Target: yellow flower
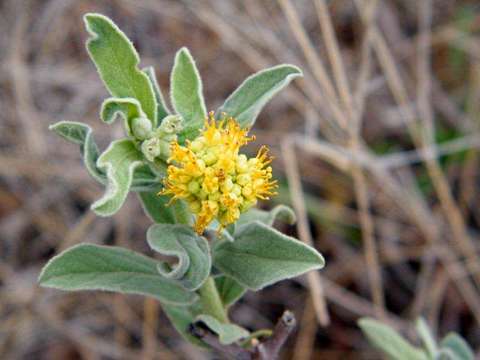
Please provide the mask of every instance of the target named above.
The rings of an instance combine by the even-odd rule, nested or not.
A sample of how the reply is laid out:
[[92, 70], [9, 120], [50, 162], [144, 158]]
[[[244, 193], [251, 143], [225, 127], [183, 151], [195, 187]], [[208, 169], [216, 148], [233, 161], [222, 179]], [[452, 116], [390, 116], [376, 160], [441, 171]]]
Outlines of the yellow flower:
[[268, 154], [268, 149], [265, 145], [261, 147], [256, 157], [248, 159], [246, 155], [239, 153], [240, 147], [255, 139], [254, 136], [248, 137], [248, 129], [242, 129], [234, 119], [230, 118], [216, 122], [213, 112], [210, 112], [203, 129], [198, 137], [192, 141], [187, 141], [185, 146], [181, 146], [175, 141], [171, 143], [171, 153], [164, 190], [160, 191], [160, 195], [173, 195], [172, 200], [183, 199], [189, 204], [190, 209], [196, 216], [195, 231], [200, 234], [216, 218], [222, 228], [238, 220], [240, 214], [256, 204], [257, 199], [266, 199], [275, 194], [276, 181], [272, 180], [271, 158]]

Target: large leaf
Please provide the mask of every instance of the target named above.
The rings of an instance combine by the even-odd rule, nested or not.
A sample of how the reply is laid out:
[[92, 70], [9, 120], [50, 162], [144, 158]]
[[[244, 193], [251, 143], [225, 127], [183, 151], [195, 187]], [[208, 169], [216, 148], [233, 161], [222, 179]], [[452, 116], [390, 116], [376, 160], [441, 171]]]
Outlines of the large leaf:
[[233, 304], [245, 294], [246, 288], [240, 284], [232, 278], [224, 275], [219, 276], [215, 277], [215, 283], [220, 297], [225, 307], [227, 307]]
[[129, 98], [134, 98], [139, 101], [143, 110], [149, 119], [156, 123], [156, 116], [157, 106], [154, 91], [147, 75], [138, 69], [139, 57], [135, 49], [132, 44], [122, 31], [109, 19], [103, 15], [90, 13], [85, 15], [84, 19], [87, 30], [91, 36], [87, 43], [87, 49], [96, 66], [101, 78], [110, 92], [114, 97]]
[[358, 321], [358, 324], [367, 337], [370, 342], [373, 346], [387, 354], [389, 359], [396, 360], [403, 360], [407, 359], [412, 360], [427, 360], [428, 358], [424, 351], [410, 344], [404, 339], [393, 329], [389, 326], [385, 325], [380, 322], [370, 318], [363, 318]]
[[151, 296], [165, 303], [178, 304], [189, 304], [197, 300], [196, 295], [185, 290], [175, 282], [162, 277], [157, 270], [158, 262], [142, 255], [129, 250], [117, 247], [95, 245], [91, 244], [80, 244], [65, 251], [51, 259], [43, 269], [39, 277], [39, 281], [42, 286], [66, 290], [101, 290], [146, 295]]
[[211, 265], [211, 257], [208, 243], [205, 238], [195, 234], [191, 227], [185, 225], [159, 224], [155, 224], [150, 227], [147, 232], [147, 241], [151, 248], [164, 255], [174, 256], [178, 258], [178, 263], [172, 268], [163, 263], [159, 265], [158, 270], [162, 275], [168, 278], [179, 281], [182, 286], [191, 291], [198, 289], [205, 281], [210, 273]]
[[172, 323], [176, 330], [187, 340], [199, 346], [208, 347], [204, 343], [197, 338], [191, 335], [188, 330], [189, 330], [190, 325], [194, 323], [196, 317], [201, 311], [201, 306], [197, 303], [190, 306], [163, 305], [162, 307], [167, 316]]
[[148, 77], [153, 87], [154, 92], [157, 104], [157, 124], [160, 124], [162, 119], [171, 113], [170, 112], [166, 104], [162, 93], [156, 77], [154, 68], [152, 66], [145, 68], [144, 67], [143, 71]]
[[272, 226], [277, 219], [291, 225], [295, 223], [296, 219], [295, 213], [290, 207], [283, 205], [278, 205], [269, 211], [262, 210], [257, 208], [252, 208], [246, 212], [242, 214], [236, 224], [237, 228], [240, 228], [242, 225], [250, 223], [257, 220], [267, 225]]
[[445, 337], [440, 344], [441, 349], [449, 350], [454, 356], [453, 360], [474, 360], [475, 356], [472, 350], [469, 345], [462, 337], [457, 334], [453, 333], [448, 333]]
[[248, 77], [226, 100], [222, 106], [218, 109], [218, 113], [224, 112], [229, 116], [234, 117], [242, 127], [249, 127], [253, 125], [258, 115], [265, 104], [277, 93], [287, 85], [295, 78], [303, 75], [301, 70], [297, 67], [292, 65], [284, 64], [260, 71]]
[[126, 198], [132, 183], [133, 175], [135, 169], [142, 164], [143, 156], [141, 152], [137, 150], [134, 143], [128, 139], [123, 139], [112, 142], [102, 155], [97, 159], [97, 166], [102, 169], [106, 170], [108, 182], [106, 190], [103, 197], [92, 204], [92, 208], [99, 216], [110, 216], [119, 210]]
[[196, 322], [201, 322], [205, 324], [210, 330], [217, 334], [219, 339], [220, 343], [224, 345], [228, 345], [238, 341], [249, 336], [250, 334], [248, 331], [235, 324], [228, 324], [219, 322], [217, 319], [209, 315], [203, 314], [196, 317]]
[[294, 277], [311, 270], [323, 268], [324, 264], [324, 259], [316, 250], [293, 238], [285, 235], [262, 223], [255, 221], [241, 227], [235, 235], [235, 242], [222, 241], [214, 249], [214, 265], [224, 273], [250, 289], [257, 290], [281, 280]]
[[53, 131], [67, 140], [81, 146], [80, 148], [85, 165], [90, 175], [100, 182], [104, 184], [106, 183], [106, 176], [104, 172], [97, 167], [96, 162], [99, 156], [99, 151], [93, 137], [91, 128], [87, 125], [78, 122], [60, 121], [50, 126], [49, 129]]
[[203, 125], [207, 114], [202, 91], [202, 82], [194, 61], [188, 49], [184, 47], [177, 52], [171, 75], [171, 99], [175, 112], [181, 115], [183, 119], [183, 130], [181, 134], [182, 139], [186, 138], [191, 139], [198, 135], [198, 131]]
[[140, 104], [136, 99], [132, 98], [107, 98], [102, 104], [100, 115], [102, 120], [107, 123], [112, 123], [117, 117], [117, 115], [121, 115], [125, 121], [125, 126], [129, 135], [133, 135], [132, 123], [133, 119], [138, 118], [145, 117]]

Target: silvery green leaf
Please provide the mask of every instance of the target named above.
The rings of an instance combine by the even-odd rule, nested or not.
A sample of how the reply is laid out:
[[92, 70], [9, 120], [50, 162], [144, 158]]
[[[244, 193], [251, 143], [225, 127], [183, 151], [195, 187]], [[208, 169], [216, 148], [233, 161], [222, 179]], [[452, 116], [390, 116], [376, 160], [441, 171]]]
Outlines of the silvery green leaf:
[[416, 329], [428, 353], [430, 358], [434, 359], [435, 355], [438, 351], [436, 342], [427, 323], [426, 322], [423, 318], [419, 318], [416, 322]]
[[290, 207], [283, 205], [278, 205], [269, 211], [261, 210], [257, 208], [252, 208], [246, 212], [241, 215], [239, 219], [236, 223], [236, 227], [239, 228], [243, 225], [251, 222], [257, 220], [267, 225], [272, 226], [277, 219], [291, 225], [296, 222], [296, 217], [294, 211]]
[[324, 259], [316, 250], [293, 238], [283, 234], [272, 228], [258, 221], [254, 221], [241, 227], [236, 233], [234, 242], [225, 241], [217, 243], [213, 250], [214, 265], [225, 274], [233, 278], [243, 285], [254, 290], [259, 290], [278, 281], [294, 277], [309, 271], [322, 268], [324, 264]]
[[184, 138], [191, 139], [198, 135], [198, 131], [203, 125], [207, 114], [202, 91], [202, 82], [194, 61], [188, 49], [184, 47], [179, 50], [176, 55], [174, 64], [171, 75], [171, 99], [175, 112], [183, 117], [183, 130], [180, 135], [182, 141]]
[[215, 277], [215, 283], [219, 294], [223, 304], [227, 307], [233, 304], [243, 296], [247, 289], [232, 278], [224, 275], [219, 276]]
[[449, 348], [441, 348], [437, 353], [433, 360], [462, 360]]
[[440, 349], [449, 349], [455, 356], [454, 360], [474, 360], [475, 356], [473, 351], [469, 345], [462, 337], [455, 333], [448, 333], [442, 340], [440, 344]]
[[162, 308], [169, 319], [172, 323], [175, 329], [188, 341], [196, 345], [203, 347], [207, 347], [204, 343], [195, 337], [190, 334], [188, 330], [190, 325], [195, 322], [195, 318], [201, 311], [201, 306], [199, 306], [197, 302], [190, 306], [162, 305]]
[[217, 113], [225, 113], [229, 116], [234, 117], [242, 127], [250, 127], [254, 124], [257, 117], [263, 107], [273, 96], [290, 83], [295, 77], [303, 76], [302, 71], [297, 67], [292, 65], [284, 64], [260, 71], [248, 77], [226, 100], [223, 105], [219, 108]]
[[169, 115], [170, 113], [166, 104], [160, 87], [157, 81], [157, 76], [156, 78], [154, 67], [150, 66], [143, 69], [143, 71], [148, 77], [153, 87], [154, 92], [157, 104], [157, 124], [159, 125], [162, 119]]
[[210, 273], [211, 265], [211, 259], [209, 247], [207, 240], [203, 237], [197, 235], [189, 226], [177, 224], [178, 225], [166, 224], [155, 224], [150, 227], [147, 232], [147, 240], [150, 247], [154, 250], [164, 255], [174, 256], [178, 259], [178, 263], [172, 268], [163, 263], [158, 266], [158, 271], [165, 277], [178, 281], [182, 286], [191, 291], [198, 289], [205, 281]]
[[142, 110], [140, 103], [136, 99], [132, 98], [107, 98], [102, 104], [100, 113], [102, 121], [109, 124], [113, 122], [117, 117], [118, 115], [122, 116], [125, 121], [125, 127], [127, 131], [128, 135], [133, 136], [132, 125], [132, 121], [136, 118], [142, 118], [147, 117]]
[[246, 330], [238, 325], [232, 324], [227, 324], [219, 322], [217, 319], [209, 315], [203, 314], [196, 317], [195, 322], [201, 322], [205, 324], [210, 330], [217, 334], [219, 339], [220, 343], [224, 345], [228, 345], [238, 341], [249, 336], [251, 334]]
[[164, 223], [175, 224], [175, 216], [171, 207], [166, 205], [170, 199], [165, 196], [160, 196], [153, 192], [148, 191], [144, 192], [139, 192], [138, 194], [141, 200], [142, 205], [146, 213], [154, 222], [159, 223]]
[[60, 121], [50, 126], [49, 129], [53, 131], [67, 140], [81, 146], [80, 147], [81, 153], [86, 167], [91, 176], [104, 185], [106, 182], [106, 176], [104, 172], [97, 167], [96, 162], [99, 156], [99, 150], [93, 138], [92, 131], [88, 125], [78, 122]]
[[39, 281], [42, 286], [70, 291], [75, 290], [102, 290], [151, 296], [165, 303], [189, 305], [196, 300], [196, 295], [185, 290], [175, 282], [164, 278], [157, 271], [158, 262], [145, 256], [126, 249], [110, 246], [102, 246], [91, 244], [80, 244], [67, 250], [52, 258], [43, 269], [39, 277]]
[[387, 355], [389, 359], [396, 360], [403, 360], [407, 359], [412, 360], [427, 360], [428, 356], [423, 350], [412, 345], [399, 335], [393, 328], [371, 318], [363, 318], [358, 321], [358, 324], [372, 345], [376, 348], [382, 351]]
[[89, 13], [84, 16], [84, 20], [86, 25], [87, 30], [91, 36], [87, 42], [87, 49], [91, 57], [95, 64], [100, 76], [107, 88], [114, 97], [129, 98], [134, 98], [139, 101], [144, 112], [150, 120], [156, 124], [156, 116], [157, 106], [153, 87], [150, 82], [147, 75], [138, 69], [139, 57], [133, 45], [121, 30], [108, 18], [100, 14]]
[[142, 152], [138, 151], [134, 143], [130, 139], [114, 140], [97, 161], [97, 166], [106, 171], [108, 182], [106, 190], [103, 197], [93, 203], [91, 207], [94, 212], [101, 216], [109, 216], [114, 214], [121, 206], [126, 198], [132, 183], [134, 169], [143, 164], [143, 157]]

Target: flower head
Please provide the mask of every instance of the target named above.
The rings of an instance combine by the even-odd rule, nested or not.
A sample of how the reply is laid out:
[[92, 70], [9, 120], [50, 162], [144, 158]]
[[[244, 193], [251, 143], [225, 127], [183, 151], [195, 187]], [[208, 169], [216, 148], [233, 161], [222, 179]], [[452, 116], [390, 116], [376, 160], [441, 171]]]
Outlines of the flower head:
[[192, 141], [187, 141], [185, 146], [179, 145], [177, 141], [171, 142], [171, 152], [165, 185], [162, 195], [173, 195], [172, 200], [183, 199], [189, 204], [190, 209], [196, 216], [195, 230], [200, 234], [216, 218], [222, 228], [238, 219], [240, 214], [256, 204], [257, 199], [266, 199], [275, 194], [276, 181], [271, 180], [272, 176], [272, 170], [269, 164], [271, 160], [266, 146], [261, 147], [256, 157], [248, 159], [245, 154], [239, 154], [240, 147], [255, 139], [254, 136], [248, 136], [248, 129], [242, 129], [233, 117], [217, 122], [214, 117], [214, 113], [210, 112], [204, 127], [199, 136]]

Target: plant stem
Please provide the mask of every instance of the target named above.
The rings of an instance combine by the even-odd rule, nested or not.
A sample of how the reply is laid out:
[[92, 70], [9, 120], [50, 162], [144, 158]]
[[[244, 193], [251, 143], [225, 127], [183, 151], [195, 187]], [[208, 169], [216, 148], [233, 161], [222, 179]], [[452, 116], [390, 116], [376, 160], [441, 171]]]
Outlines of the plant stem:
[[214, 281], [213, 277], [210, 276], [200, 288], [198, 291], [203, 309], [204, 313], [208, 315], [212, 316], [224, 324], [229, 322], [228, 316], [222, 302]]

